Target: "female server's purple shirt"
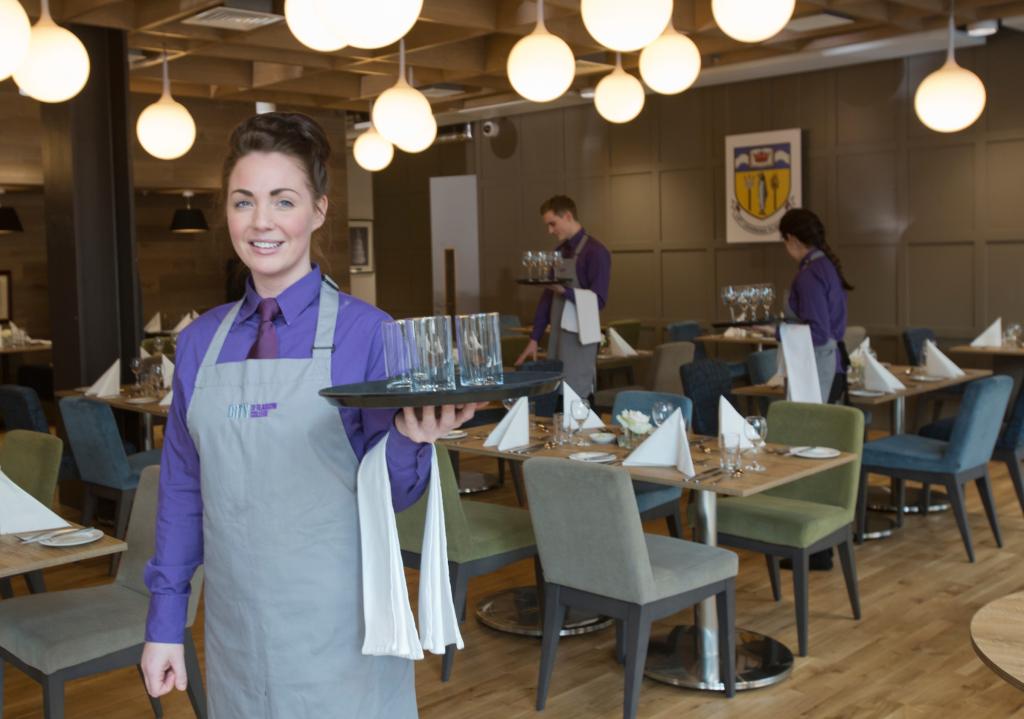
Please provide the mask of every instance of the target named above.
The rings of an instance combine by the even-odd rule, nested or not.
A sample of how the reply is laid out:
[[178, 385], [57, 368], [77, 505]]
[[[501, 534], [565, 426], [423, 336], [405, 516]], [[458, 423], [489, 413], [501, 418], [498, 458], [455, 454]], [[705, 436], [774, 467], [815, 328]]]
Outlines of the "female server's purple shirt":
[[[155, 553], [146, 568], [145, 581], [151, 593], [146, 641], [181, 643], [186, 620], [190, 579], [203, 560], [202, 505], [199, 458], [185, 421], [198, 369], [218, 327], [233, 305], [226, 304], [204, 314], [185, 329], [178, 338], [173, 386], [174, 397], [166, 427], [162, 456]], [[387, 451], [393, 506], [397, 512], [413, 504], [424, 493], [430, 470], [429, 445], [412, 442], [393, 427], [394, 410], [362, 410], [346, 408], [339, 410], [345, 431], [356, 456], [359, 460], [389, 432]], [[390, 318], [383, 311], [341, 292], [330, 375], [334, 385], [384, 378], [384, 366], [379, 325]], [[280, 358], [311, 358], [319, 305], [321, 272], [317, 267], [277, 297], [281, 312], [275, 321]], [[244, 361], [257, 336], [259, 317], [256, 313], [260, 298], [250, 282], [241, 308], [216, 362]], [[286, 448], [252, 447], [245, 451], [286, 451]]]

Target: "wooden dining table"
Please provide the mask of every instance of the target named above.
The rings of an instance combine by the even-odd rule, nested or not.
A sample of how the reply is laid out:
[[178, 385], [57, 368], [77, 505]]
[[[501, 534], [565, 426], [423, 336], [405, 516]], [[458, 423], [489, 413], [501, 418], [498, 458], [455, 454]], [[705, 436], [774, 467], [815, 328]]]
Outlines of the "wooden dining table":
[[[107, 404], [112, 408], [140, 414], [142, 418], [144, 427], [144, 450], [151, 450], [154, 444], [153, 429], [153, 418], [167, 418], [170, 410], [170, 405], [160, 405], [159, 400], [146, 402], [132, 401], [140, 398], [134, 398], [130, 396], [132, 389], [130, 385], [122, 387], [121, 394], [109, 396], [91, 396], [90, 399]], [[69, 390], [59, 390], [54, 393], [57, 398], [70, 397], [86, 397], [84, 388]]]
[[[14, 534], [9, 535], [0, 535], [0, 579], [40, 572], [45, 569], [79, 561], [124, 552], [128, 545], [123, 541], [105, 534], [99, 540], [86, 544], [64, 547], [49, 547], [37, 543], [23, 544]], [[70, 523], [74, 528], [82, 525]]]
[[[623, 466], [622, 462], [631, 451], [617, 445], [551, 446], [550, 418], [535, 418], [531, 419], [530, 442], [526, 450], [499, 451], [496, 447], [484, 447], [484, 441], [496, 424], [473, 427], [464, 438], [441, 441], [451, 451], [501, 458], [512, 463], [514, 467], [532, 457], [568, 458], [582, 449], [612, 453], [616, 458], [611, 465], [628, 471], [633, 480], [656, 483], [695, 491], [695, 515], [699, 538], [711, 547], [717, 544], [716, 506], [718, 496], [747, 497], [859, 459], [857, 455], [841, 451], [834, 459], [808, 459], [765, 452], [757, 456], [765, 472], [746, 471], [736, 476], [719, 475], [703, 481], [687, 477], [673, 467], [649, 467]], [[663, 641], [652, 641], [645, 674], [655, 680], [681, 687], [718, 691], [725, 689], [719, 674], [718, 621], [714, 598], [699, 603], [696, 625], [676, 627]], [[737, 629], [737, 690], [766, 686], [783, 680], [791, 670], [794, 660], [790, 650], [772, 638], [742, 629]], [[716, 438], [694, 437], [690, 439], [696, 472], [717, 466], [720, 459]], [[495, 603], [493, 595], [478, 603], [477, 616], [485, 624], [495, 629], [498, 625], [486, 613]], [[783, 446], [768, 444], [766, 450], [785, 450]], [[526, 596], [521, 587], [515, 597], [521, 602]]]
[[767, 347], [775, 347], [779, 344], [777, 339], [773, 336], [751, 333], [741, 336], [727, 336], [724, 334], [709, 334], [697, 336], [693, 341], [716, 345], [753, 346], [757, 351], [761, 351]]
[[1015, 402], [1024, 384], [1024, 346], [1005, 345], [995, 346], [982, 346], [958, 345], [949, 349], [950, 353], [957, 354], [970, 364], [974, 360], [981, 360], [990, 364], [993, 373], [1009, 375], [1013, 380], [1013, 387], [1007, 413], [1011, 412]]
[[3, 382], [8, 383], [12, 381], [10, 374], [10, 364], [11, 358], [18, 355], [48, 352], [52, 351], [52, 342], [48, 340], [30, 340], [29, 342], [16, 346], [9, 344], [0, 347], [0, 378]]
[[972, 645], [979, 658], [1000, 677], [1018, 689], [1024, 690], [1024, 591], [997, 599], [984, 606], [974, 614], [970, 624], [970, 632]]

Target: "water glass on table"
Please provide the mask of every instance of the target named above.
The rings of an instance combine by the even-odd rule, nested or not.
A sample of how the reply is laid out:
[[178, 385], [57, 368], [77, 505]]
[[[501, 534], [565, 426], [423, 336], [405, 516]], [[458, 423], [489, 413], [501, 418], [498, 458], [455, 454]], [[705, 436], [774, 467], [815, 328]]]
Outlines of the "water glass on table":
[[737, 472], [741, 467], [741, 439], [739, 433], [722, 433], [719, 438], [720, 452], [720, 468], [731, 474]]
[[582, 434], [583, 425], [589, 416], [590, 412], [590, 406], [586, 400], [579, 398], [572, 401], [570, 410], [575, 429], [575, 444], [578, 446], [588, 446], [589, 442]]
[[759, 463], [757, 456], [764, 446], [768, 427], [766, 418], [762, 416], [757, 415], [745, 417], [744, 431], [747, 439], [751, 441], [753, 446], [751, 450], [751, 463], [744, 468], [749, 471], [760, 472], [766, 471], [765, 467]]
[[142, 370], [142, 360], [138, 357], [132, 357], [129, 362], [129, 368], [134, 377], [134, 383], [131, 389], [131, 396], [137, 396], [141, 394], [140, 374]]
[[552, 443], [558, 446], [563, 446], [569, 442], [569, 437], [566, 431], [565, 424], [565, 419], [563, 413], [559, 412], [555, 412], [552, 416]]

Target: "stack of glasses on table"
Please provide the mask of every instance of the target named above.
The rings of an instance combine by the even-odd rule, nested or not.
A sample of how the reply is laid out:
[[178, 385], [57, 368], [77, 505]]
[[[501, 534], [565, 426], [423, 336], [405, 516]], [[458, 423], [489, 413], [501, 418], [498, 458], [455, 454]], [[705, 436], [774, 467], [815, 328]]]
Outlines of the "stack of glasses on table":
[[[748, 285], [727, 285], [722, 287], [721, 294], [723, 303], [730, 311], [732, 322], [767, 320], [771, 319], [771, 310], [775, 297], [775, 290], [774, 285], [767, 283]], [[758, 307], [762, 311], [759, 317]]]
[[141, 358], [135, 357], [130, 360], [129, 367], [135, 379], [134, 384], [128, 388], [129, 397], [147, 397], [161, 399], [166, 393], [163, 360], [162, 354], [154, 357]]

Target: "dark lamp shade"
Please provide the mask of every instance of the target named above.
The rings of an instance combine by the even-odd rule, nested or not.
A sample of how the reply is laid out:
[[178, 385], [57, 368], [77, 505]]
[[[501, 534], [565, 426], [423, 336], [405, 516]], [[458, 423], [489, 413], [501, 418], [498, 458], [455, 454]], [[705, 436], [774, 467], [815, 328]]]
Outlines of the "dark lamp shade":
[[197, 208], [183, 208], [175, 210], [170, 229], [174, 233], [199, 233], [208, 231], [209, 228], [202, 210]]
[[16, 211], [13, 207], [0, 206], [0, 234], [5, 234], [15, 232], [22, 232], [23, 228]]

